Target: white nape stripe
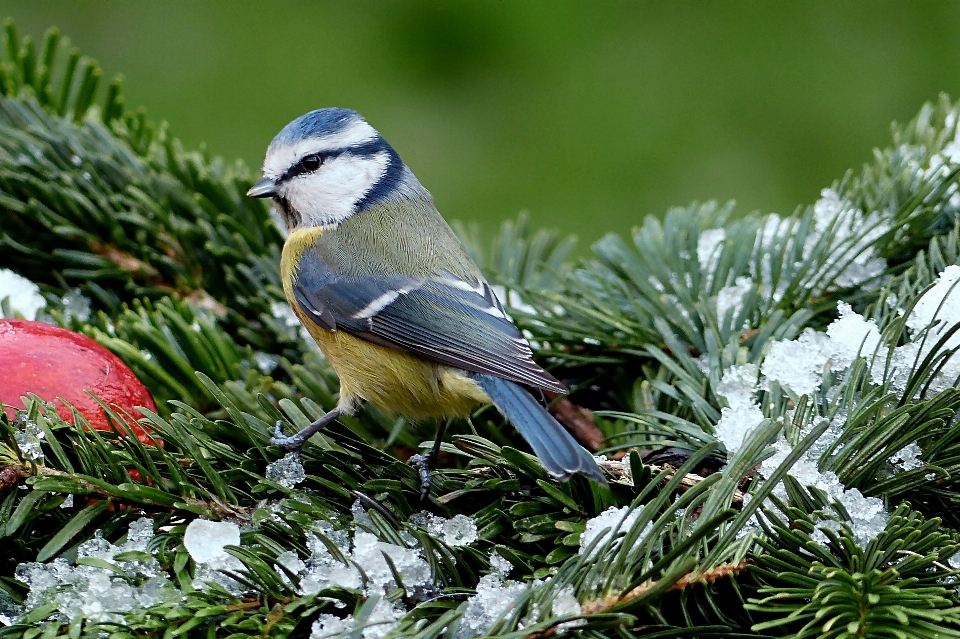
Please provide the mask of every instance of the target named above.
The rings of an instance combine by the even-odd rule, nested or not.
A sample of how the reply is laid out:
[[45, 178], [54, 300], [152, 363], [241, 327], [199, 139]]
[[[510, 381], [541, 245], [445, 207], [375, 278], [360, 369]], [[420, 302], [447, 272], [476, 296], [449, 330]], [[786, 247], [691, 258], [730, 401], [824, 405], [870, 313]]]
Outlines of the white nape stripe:
[[306, 155], [356, 146], [371, 141], [377, 137], [377, 131], [365, 121], [357, 119], [338, 133], [321, 137], [314, 137], [292, 144], [269, 147], [263, 165], [263, 171], [264, 175], [275, 179], [279, 177]]

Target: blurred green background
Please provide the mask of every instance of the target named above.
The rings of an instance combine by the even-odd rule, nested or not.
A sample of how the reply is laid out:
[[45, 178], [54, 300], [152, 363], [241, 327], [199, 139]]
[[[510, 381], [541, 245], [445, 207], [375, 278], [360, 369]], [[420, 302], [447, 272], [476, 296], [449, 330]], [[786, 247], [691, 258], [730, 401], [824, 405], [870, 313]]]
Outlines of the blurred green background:
[[591, 242], [607, 230], [626, 231], [643, 217], [695, 200], [736, 199], [740, 210], [789, 213], [798, 205], [813, 203], [822, 187], [870, 159], [871, 148], [888, 145], [890, 121], [911, 119], [921, 105], [944, 91], [960, 97], [960, 2], [697, 2], [431, 1], [261, 2], [2, 0], [0, 15], [14, 17], [20, 33], [39, 37], [52, 24], [102, 63], [107, 77], [124, 72], [128, 105], [145, 105], [152, 118], [166, 121], [189, 148], [203, 143], [213, 153], [258, 167], [267, 143], [285, 123], [309, 109], [335, 105], [357, 109], [386, 136], [434, 196], [446, 217], [479, 222], [488, 229], [526, 209], [536, 224], [559, 227]]

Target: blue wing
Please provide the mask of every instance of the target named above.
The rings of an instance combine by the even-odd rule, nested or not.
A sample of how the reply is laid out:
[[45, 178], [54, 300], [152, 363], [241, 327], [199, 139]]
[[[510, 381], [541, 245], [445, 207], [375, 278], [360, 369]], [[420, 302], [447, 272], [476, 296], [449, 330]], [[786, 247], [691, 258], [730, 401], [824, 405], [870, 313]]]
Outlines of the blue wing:
[[301, 259], [299, 274], [293, 286], [297, 302], [308, 317], [326, 330], [343, 330], [362, 339], [385, 346], [413, 353], [425, 358], [468, 371], [488, 374], [529, 386], [560, 393], [567, 392], [563, 385], [533, 361], [531, 349], [523, 336], [507, 317], [490, 286], [484, 280], [468, 281], [448, 273], [427, 277], [400, 276], [380, 277], [369, 274], [336, 273], [315, 253], [308, 251]]

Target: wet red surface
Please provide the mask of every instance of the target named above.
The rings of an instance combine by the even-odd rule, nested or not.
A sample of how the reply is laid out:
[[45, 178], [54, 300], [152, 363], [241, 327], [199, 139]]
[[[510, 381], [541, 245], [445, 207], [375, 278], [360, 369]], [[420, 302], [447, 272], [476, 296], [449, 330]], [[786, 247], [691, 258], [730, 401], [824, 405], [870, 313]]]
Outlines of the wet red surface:
[[[12, 407], [22, 408], [20, 397], [32, 392], [47, 401], [55, 401], [59, 415], [69, 422], [73, 421], [71, 412], [59, 399], [65, 400], [78, 410], [96, 430], [112, 430], [103, 409], [86, 391], [91, 391], [119, 412], [128, 412], [136, 418], [143, 416], [134, 408], [140, 406], [156, 411], [156, 406], [148, 391], [129, 368], [115, 355], [89, 337], [58, 327], [39, 322], [0, 318], [0, 399], [8, 416], [13, 416]], [[150, 443], [150, 438], [139, 428], [134, 428], [138, 438], [145, 443]]]

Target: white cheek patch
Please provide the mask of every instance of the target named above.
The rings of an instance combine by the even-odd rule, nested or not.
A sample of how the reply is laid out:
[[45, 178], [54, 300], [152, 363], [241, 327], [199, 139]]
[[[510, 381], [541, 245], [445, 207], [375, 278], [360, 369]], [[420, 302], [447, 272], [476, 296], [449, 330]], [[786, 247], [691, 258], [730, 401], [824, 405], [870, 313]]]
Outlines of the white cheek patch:
[[378, 134], [376, 130], [366, 122], [358, 119], [352, 122], [342, 130], [335, 134], [322, 137], [313, 137], [293, 144], [275, 147], [271, 144], [264, 161], [263, 168], [264, 176], [276, 178], [282, 175], [292, 166], [305, 156], [309, 154], [349, 148], [374, 140]]
[[298, 176], [285, 183], [280, 189], [280, 193], [300, 215], [306, 226], [321, 226], [340, 223], [354, 213], [354, 205], [367, 194], [385, 173], [389, 162], [389, 154], [384, 151], [370, 156], [355, 156], [348, 153], [328, 159], [316, 172]]

